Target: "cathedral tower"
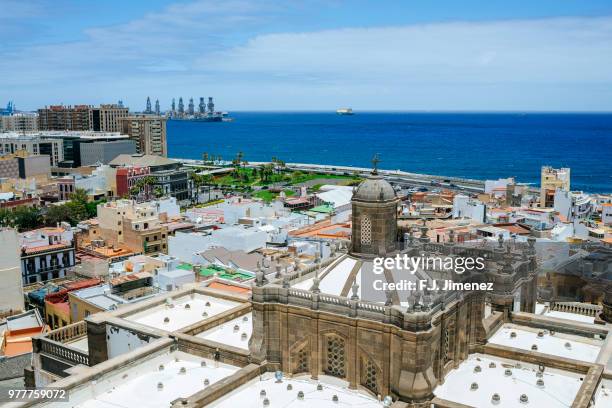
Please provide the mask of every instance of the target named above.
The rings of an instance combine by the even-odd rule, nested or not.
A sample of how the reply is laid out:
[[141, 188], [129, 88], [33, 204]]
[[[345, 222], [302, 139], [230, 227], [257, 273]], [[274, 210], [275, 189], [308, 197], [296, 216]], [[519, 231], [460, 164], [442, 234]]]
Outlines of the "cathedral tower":
[[355, 256], [373, 257], [392, 253], [398, 249], [397, 238], [397, 209], [399, 200], [394, 189], [377, 171], [378, 158], [376, 155], [373, 160], [373, 169], [369, 177], [365, 180], [355, 189], [352, 199], [352, 232], [351, 253]]

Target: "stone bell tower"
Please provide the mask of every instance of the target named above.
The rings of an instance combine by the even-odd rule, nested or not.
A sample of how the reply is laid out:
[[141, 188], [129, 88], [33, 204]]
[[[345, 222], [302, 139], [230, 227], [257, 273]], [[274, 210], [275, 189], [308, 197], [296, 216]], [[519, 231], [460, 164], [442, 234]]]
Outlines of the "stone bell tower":
[[377, 167], [379, 160], [376, 155], [373, 160], [373, 169], [369, 177], [357, 186], [352, 196], [352, 227], [351, 254], [360, 257], [374, 257], [389, 254], [399, 249], [397, 241], [397, 209], [399, 200], [394, 189], [382, 176], [378, 174]]

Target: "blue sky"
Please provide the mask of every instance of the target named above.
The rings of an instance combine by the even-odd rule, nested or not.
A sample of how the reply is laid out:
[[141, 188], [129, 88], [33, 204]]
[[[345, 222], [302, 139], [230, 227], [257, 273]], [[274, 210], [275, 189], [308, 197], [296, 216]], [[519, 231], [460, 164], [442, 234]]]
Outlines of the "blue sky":
[[237, 0], [149, 1], [0, 0], [0, 104], [13, 99], [19, 109], [35, 109], [46, 104], [105, 103], [121, 99], [134, 110], [143, 109], [146, 97], [159, 98], [163, 109], [168, 107], [172, 97], [214, 96], [219, 107], [225, 110], [325, 110], [347, 105], [359, 110], [439, 110], [612, 111], [612, 1], [539, 0], [526, 1], [320, 0]]

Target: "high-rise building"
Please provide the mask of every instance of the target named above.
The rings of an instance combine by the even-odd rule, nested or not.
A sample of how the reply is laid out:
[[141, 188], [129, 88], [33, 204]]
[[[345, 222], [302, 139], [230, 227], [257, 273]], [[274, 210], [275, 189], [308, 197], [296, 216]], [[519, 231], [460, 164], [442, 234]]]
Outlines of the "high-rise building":
[[90, 121], [90, 107], [86, 105], [65, 106], [61, 105], [53, 105], [38, 110], [39, 118], [39, 130], [78, 130], [76, 131], [90, 130], [91, 126]]
[[194, 115], [195, 112], [194, 107], [194, 103], [193, 98], [191, 98], [189, 99], [188, 110], [188, 114], [190, 115]]
[[121, 119], [122, 126], [120, 131], [128, 136], [136, 142], [137, 152], [142, 154], [155, 155], [166, 157], [167, 153], [166, 128], [166, 118], [160, 116], [148, 115], [136, 115]]
[[129, 109], [116, 104], [102, 104], [98, 107], [94, 107], [86, 105], [65, 106], [59, 105], [46, 107], [38, 110], [38, 128], [41, 130], [61, 130], [84, 131], [89, 130], [98, 131], [115, 132], [119, 130], [119, 119], [128, 115]]
[[182, 97], [179, 97], [178, 107], [178, 111], [179, 115], [183, 115], [184, 113], [184, 106]]
[[544, 208], [553, 207], [555, 192], [559, 189], [566, 191], [570, 191], [570, 169], [568, 168], [555, 169], [548, 166], [543, 166], [541, 170], [541, 183], [540, 202], [540, 206]]
[[35, 113], [15, 113], [8, 115], [0, 116], [0, 131], [9, 131], [26, 132], [30, 132], [38, 130], [38, 115]]
[[147, 97], [146, 104], [145, 113], [149, 114], [152, 113], [152, 109], [150, 97]]
[[172, 101], [171, 107], [171, 111], [174, 113], [176, 111], [176, 107], [175, 98], [173, 98]]
[[159, 116], [160, 114], [160, 104], [158, 98], [155, 103], [155, 114]]
[[106, 132], [116, 132], [120, 130], [119, 119], [128, 116], [129, 110], [128, 108], [121, 107], [115, 104], [102, 104], [99, 108], [94, 107], [90, 108], [90, 130]]

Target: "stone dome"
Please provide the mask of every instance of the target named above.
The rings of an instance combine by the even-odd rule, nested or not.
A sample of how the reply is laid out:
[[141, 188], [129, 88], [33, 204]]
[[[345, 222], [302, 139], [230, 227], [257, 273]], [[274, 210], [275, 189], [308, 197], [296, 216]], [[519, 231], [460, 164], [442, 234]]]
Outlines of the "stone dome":
[[386, 181], [383, 177], [377, 174], [372, 174], [365, 180], [359, 184], [354, 193], [353, 200], [356, 200], [372, 202], [379, 202], [392, 200], [396, 199], [396, 193], [390, 183]]

